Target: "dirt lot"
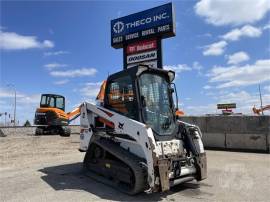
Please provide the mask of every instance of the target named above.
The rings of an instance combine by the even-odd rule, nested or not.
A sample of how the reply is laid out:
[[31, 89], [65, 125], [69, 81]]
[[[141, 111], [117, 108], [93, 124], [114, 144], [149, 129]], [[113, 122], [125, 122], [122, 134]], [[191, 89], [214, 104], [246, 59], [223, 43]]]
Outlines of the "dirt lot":
[[208, 178], [200, 183], [194, 182], [186, 183], [174, 188], [170, 191], [162, 194], [158, 193], [150, 194], [143, 193], [133, 197], [121, 193], [105, 185], [99, 183], [85, 176], [81, 168], [82, 167], [83, 153], [78, 152], [79, 140], [79, 135], [73, 135], [69, 138], [65, 138], [58, 136], [44, 136], [40, 137], [15, 135], [17, 136], [0, 137], [0, 200], [5, 201], [105, 201], [201, 201], [269, 201], [270, 173], [270, 154], [264, 154], [216, 151], [207, 151], [208, 163]]

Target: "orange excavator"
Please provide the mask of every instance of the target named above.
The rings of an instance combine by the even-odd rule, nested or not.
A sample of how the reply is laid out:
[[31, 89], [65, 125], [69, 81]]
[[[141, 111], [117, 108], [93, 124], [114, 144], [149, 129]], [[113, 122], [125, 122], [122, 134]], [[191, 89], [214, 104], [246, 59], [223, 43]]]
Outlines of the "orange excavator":
[[263, 107], [259, 109], [258, 109], [254, 106], [252, 110], [253, 110], [254, 114], [260, 115], [260, 114], [264, 112], [262, 111], [270, 110], [270, 105], [267, 105]]
[[67, 113], [65, 113], [65, 97], [60, 95], [52, 94], [42, 94], [41, 96], [40, 107], [36, 109], [34, 121], [34, 124], [37, 125], [36, 131], [35, 133], [36, 135], [51, 134], [59, 134], [62, 136], [70, 136], [71, 131], [68, 125], [71, 121], [77, 118], [80, 114], [80, 107], [78, 107], [72, 111]]

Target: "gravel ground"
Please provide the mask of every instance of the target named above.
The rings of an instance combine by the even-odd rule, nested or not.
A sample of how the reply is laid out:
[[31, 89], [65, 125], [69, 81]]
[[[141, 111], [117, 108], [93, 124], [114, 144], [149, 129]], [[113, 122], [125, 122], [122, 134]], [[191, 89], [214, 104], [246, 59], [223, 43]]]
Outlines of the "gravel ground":
[[112, 188], [97, 182], [84, 175], [82, 168], [82, 162], [84, 154], [78, 151], [79, 143], [79, 135], [73, 135], [67, 138], [58, 136], [25, 136], [15, 135], [0, 138], [0, 200], [3, 201], [96, 201], [270, 201], [269, 197], [270, 189], [270, 154], [245, 153], [222, 151], [207, 151], [208, 165], [208, 178], [200, 183], [195, 182], [191, 182], [180, 185], [165, 193], [159, 193], [149, 194], [143, 193], [133, 197], [120, 193]]

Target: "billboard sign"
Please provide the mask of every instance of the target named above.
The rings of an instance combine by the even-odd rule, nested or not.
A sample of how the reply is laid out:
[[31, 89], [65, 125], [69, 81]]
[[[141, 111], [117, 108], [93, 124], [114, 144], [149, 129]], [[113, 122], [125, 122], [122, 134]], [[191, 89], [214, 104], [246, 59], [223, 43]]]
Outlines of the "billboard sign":
[[226, 104], [217, 104], [217, 109], [231, 109], [236, 108], [236, 103], [230, 103]]
[[135, 40], [140, 40], [144, 38], [154, 37], [157, 36], [161, 38], [165, 38], [175, 36], [175, 20], [172, 2], [167, 4], [163, 5], [150, 9], [140, 12], [123, 17], [115, 19], [111, 21], [111, 43], [112, 47], [117, 48], [122, 48], [125, 43], [131, 42]]

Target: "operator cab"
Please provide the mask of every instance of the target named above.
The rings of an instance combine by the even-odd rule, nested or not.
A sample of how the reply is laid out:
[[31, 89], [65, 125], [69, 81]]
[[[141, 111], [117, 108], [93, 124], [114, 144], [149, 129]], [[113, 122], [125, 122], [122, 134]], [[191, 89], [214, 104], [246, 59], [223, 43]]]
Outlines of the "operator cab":
[[[175, 112], [177, 108], [174, 104], [173, 96], [173, 92], [177, 93], [174, 85], [172, 88], [172, 82], [175, 76], [175, 72], [154, 68], [142, 65], [137, 66], [121, 71], [110, 76], [107, 81], [106, 91], [104, 101], [104, 107], [145, 124], [151, 127], [155, 135], [157, 135], [158, 139], [163, 139], [162, 137], [175, 135], [176, 130], [176, 119]], [[178, 103], [177, 98], [175, 103]]]
[[65, 98], [63, 96], [54, 94], [43, 94], [41, 95], [40, 108], [55, 108], [65, 111]]

